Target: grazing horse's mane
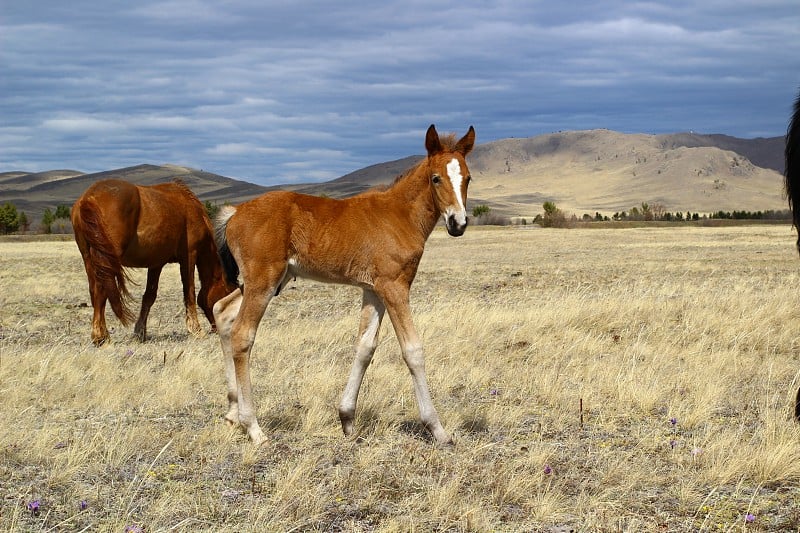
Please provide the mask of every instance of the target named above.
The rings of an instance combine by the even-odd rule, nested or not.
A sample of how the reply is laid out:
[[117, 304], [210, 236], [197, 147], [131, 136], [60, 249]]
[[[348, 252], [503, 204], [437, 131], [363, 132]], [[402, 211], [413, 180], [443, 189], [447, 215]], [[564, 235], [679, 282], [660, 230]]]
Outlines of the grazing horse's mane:
[[204, 205], [189, 187], [181, 177], [174, 177], [171, 183], [178, 187], [181, 193], [185, 196], [186, 200], [194, 205], [199, 210], [202, 215], [202, 218], [211, 235], [214, 234], [213, 224], [208, 214]]
[[174, 177], [171, 183], [177, 186], [187, 199], [191, 202], [202, 207], [203, 206], [199, 199], [193, 192], [182, 178], [178, 177]]
[[[424, 156], [421, 160], [402, 173], [396, 176], [391, 183], [378, 184], [369, 188], [365, 191], [359, 194], [359, 196], [386, 191], [390, 189], [396, 184], [415, 171], [420, 164], [425, 161]], [[441, 135], [439, 138], [440, 143], [444, 151], [454, 151], [457, 143], [456, 133], [452, 132]]]

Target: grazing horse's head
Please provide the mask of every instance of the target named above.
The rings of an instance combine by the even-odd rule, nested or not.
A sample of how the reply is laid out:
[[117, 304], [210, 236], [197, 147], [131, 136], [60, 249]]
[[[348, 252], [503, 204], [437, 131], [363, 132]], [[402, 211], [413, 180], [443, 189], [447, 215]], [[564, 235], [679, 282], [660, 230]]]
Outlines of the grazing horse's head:
[[202, 310], [212, 328], [212, 331], [216, 331], [216, 325], [213, 313], [213, 307], [215, 303], [235, 289], [227, 284], [223, 278], [218, 278], [213, 280], [208, 286], [204, 284], [198, 293], [197, 298], [197, 303]]
[[475, 130], [471, 125], [468, 131], [458, 142], [454, 143], [449, 140], [441, 141], [435, 128], [432, 124], [427, 131], [425, 143], [428, 155], [428, 164], [433, 195], [437, 210], [442, 213], [448, 233], [452, 236], [462, 236], [467, 226], [467, 217], [466, 206], [468, 185], [471, 179], [470, 173], [465, 160], [466, 155], [472, 150], [475, 138]]

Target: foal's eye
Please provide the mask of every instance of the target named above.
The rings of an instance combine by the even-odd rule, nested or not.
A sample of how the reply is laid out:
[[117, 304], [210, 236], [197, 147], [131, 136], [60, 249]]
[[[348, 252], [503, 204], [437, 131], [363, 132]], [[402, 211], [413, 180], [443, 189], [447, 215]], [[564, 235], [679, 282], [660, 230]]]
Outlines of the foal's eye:
[[441, 178], [438, 174], [434, 174], [432, 177], [432, 182], [435, 184], [439, 184], [441, 180]]

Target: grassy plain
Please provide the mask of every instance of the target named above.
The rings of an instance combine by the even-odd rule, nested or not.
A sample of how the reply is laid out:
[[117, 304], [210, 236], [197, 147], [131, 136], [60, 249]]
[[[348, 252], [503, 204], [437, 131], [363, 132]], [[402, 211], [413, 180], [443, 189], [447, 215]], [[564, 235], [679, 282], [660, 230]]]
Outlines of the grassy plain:
[[[72, 242], [0, 242], [0, 530], [40, 531], [320, 531], [797, 531], [800, 526], [800, 429], [789, 417], [800, 378], [800, 264], [789, 225], [552, 230], [475, 227], [456, 240], [438, 229], [431, 238], [412, 295], [416, 323], [425, 344], [430, 385], [443, 422], [458, 440], [454, 449], [438, 449], [419, 425], [410, 380], [388, 320], [361, 394], [357, 423], [362, 439], [343, 438], [335, 411], [352, 359], [360, 298], [356, 289], [297, 280], [275, 299], [262, 322], [254, 350], [253, 374], [261, 424], [272, 439], [258, 450], [221, 420], [226, 408], [222, 361], [217, 337], [191, 338], [184, 331], [177, 269], [166, 268], [148, 329], [152, 339], [141, 345], [109, 315], [114, 342], [97, 350], [89, 342], [90, 309], [83, 266]], [[143, 290], [144, 272], [134, 272], [136, 296]]]

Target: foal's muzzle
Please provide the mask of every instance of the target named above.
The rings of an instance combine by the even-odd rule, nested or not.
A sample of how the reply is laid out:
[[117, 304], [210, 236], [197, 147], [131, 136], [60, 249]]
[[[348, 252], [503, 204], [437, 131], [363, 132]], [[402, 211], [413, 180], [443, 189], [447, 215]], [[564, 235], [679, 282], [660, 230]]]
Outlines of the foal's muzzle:
[[463, 235], [466, 229], [467, 225], [467, 220], [462, 224], [458, 223], [456, 219], [455, 215], [449, 215], [446, 220], [446, 227], [449, 235], [456, 237]]

